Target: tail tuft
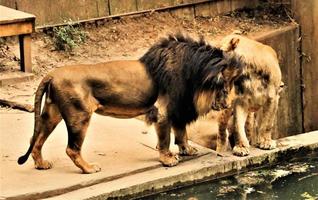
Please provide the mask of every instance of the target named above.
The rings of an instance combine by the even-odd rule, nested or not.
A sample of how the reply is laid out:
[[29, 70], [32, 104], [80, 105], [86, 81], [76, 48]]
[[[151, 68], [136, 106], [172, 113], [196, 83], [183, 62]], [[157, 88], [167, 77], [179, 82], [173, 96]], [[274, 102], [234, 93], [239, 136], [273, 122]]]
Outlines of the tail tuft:
[[27, 160], [29, 156], [29, 154], [26, 154], [24, 155], [20, 157], [19, 156], [18, 163], [20, 165], [24, 164]]

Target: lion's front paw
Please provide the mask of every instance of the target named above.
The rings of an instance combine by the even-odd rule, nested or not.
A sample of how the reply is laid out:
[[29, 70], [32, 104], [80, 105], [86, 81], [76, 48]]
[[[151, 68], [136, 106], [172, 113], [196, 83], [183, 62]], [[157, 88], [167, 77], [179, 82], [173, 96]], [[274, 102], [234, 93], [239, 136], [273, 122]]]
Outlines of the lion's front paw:
[[99, 164], [95, 163], [92, 163], [87, 166], [88, 167], [83, 168], [83, 173], [88, 174], [96, 173], [102, 170], [101, 169], [101, 168]]
[[171, 152], [160, 152], [160, 154], [159, 161], [165, 166], [171, 167], [177, 165], [179, 162], [179, 157], [178, 155]]
[[245, 156], [249, 155], [249, 147], [241, 146], [237, 145], [235, 146], [234, 146], [233, 150], [233, 154], [237, 156]]
[[189, 145], [184, 145], [186, 146], [179, 146], [179, 155], [186, 156], [193, 156], [197, 154], [198, 150], [195, 148]]
[[53, 166], [54, 165], [50, 162], [46, 160], [42, 160], [41, 162], [35, 163], [35, 168], [39, 170], [44, 170], [51, 169]]
[[270, 140], [272, 139], [266, 140], [264, 139], [260, 141], [257, 146], [261, 149], [268, 150], [276, 148], [276, 141], [274, 140]]

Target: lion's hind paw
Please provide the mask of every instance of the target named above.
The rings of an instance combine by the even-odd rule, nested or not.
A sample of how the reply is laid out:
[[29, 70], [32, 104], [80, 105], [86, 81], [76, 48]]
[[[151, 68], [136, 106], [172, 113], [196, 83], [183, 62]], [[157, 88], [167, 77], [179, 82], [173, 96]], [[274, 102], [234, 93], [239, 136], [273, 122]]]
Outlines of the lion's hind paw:
[[264, 140], [260, 142], [257, 146], [261, 149], [268, 150], [277, 148], [276, 147], [276, 141], [274, 140]]
[[89, 167], [85, 167], [87, 168], [83, 169], [83, 173], [88, 174], [96, 173], [102, 170], [101, 169], [101, 168], [99, 164], [95, 163], [91, 163], [90, 162]]
[[165, 166], [170, 167], [177, 165], [179, 163], [180, 157], [178, 155], [171, 152], [168, 152], [164, 153], [160, 153], [160, 157], [159, 159], [161, 163]]
[[197, 149], [189, 145], [186, 146], [180, 147], [179, 148], [179, 155], [184, 156], [192, 156], [197, 155], [198, 151]]
[[41, 162], [35, 163], [35, 168], [39, 170], [44, 170], [51, 169], [53, 167], [53, 163], [46, 160], [42, 160]]

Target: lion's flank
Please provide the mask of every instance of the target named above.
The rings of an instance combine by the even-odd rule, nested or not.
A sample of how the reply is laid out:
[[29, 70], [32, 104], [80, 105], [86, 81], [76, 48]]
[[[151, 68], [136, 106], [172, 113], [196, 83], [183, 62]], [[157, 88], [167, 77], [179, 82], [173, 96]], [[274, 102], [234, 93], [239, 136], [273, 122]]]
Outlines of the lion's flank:
[[[182, 121], [182, 123], [188, 123], [198, 118], [198, 114], [193, 101], [195, 93], [198, 91], [210, 90], [215, 91], [224, 89], [224, 82], [218, 75], [223, 71], [225, 67], [241, 68], [240, 59], [232, 55], [231, 57], [227, 56], [223, 51], [207, 43], [202, 36], [198, 41], [197, 41], [180, 33], [175, 35], [169, 35], [168, 37], [161, 40], [149, 49], [140, 59], [140, 60], [145, 66], [148, 72], [153, 79], [159, 90], [160, 95], [168, 95], [174, 101], [169, 103], [168, 112], [175, 121]], [[177, 110], [180, 112], [172, 112]]]

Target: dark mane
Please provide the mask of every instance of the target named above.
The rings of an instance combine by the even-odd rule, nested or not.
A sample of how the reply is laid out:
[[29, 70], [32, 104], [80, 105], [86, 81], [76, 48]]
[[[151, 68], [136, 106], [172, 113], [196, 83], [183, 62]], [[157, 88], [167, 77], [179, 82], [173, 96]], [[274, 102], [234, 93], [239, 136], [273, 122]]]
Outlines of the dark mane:
[[168, 95], [172, 102], [169, 102], [168, 111], [169, 116], [175, 125], [182, 124], [186, 124], [194, 120], [198, 117], [193, 100], [196, 91], [213, 90], [221, 90], [225, 87], [223, 83], [217, 80], [217, 76], [225, 67], [230, 66], [234, 67], [238, 66], [239, 61], [235, 56], [229, 57], [221, 50], [208, 44], [202, 36], [198, 41], [184, 35], [180, 34], [170, 35], [166, 38], [164, 38], [154, 45], [139, 59], [146, 67], [147, 71], [153, 79], [159, 90], [159, 95]]

